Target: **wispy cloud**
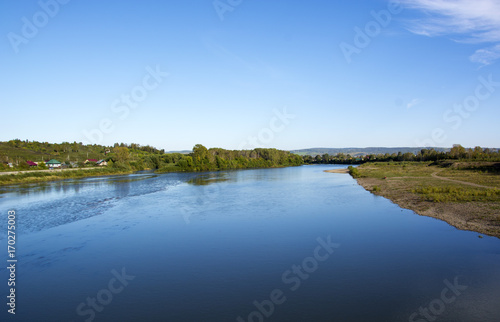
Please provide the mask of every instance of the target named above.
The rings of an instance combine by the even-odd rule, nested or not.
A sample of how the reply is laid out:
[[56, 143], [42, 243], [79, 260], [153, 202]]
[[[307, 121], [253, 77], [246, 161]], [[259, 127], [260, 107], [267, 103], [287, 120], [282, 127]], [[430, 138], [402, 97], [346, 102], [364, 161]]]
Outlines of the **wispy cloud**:
[[414, 99], [407, 104], [407, 108], [409, 109], [415, 106], [420, 103], [420, 100], [418, 99]]
[[494, 60], [500, 59], [500, 44], [499, 44], [492, 47], [477, 50], [471, 57], [470, 55], [470, 60], [475, 63], [478, 63], [483, 65], [487, 65], [491, 64]]
[[[461, 42], [478, 44], [485, 43], [500, 43], [500, 0], [400, 0], [408, 8], [422, 11], [426, 17], [422, 19], [411, 21], [408, 30], [416, 34], [423, 35], [431, 37], [448, 35], [453, 36], [454, 40]], [[489, 64], [500, 57], [500, 49], [497, 44], [496, 46], [478, 50], [469, 58], [473, 62], [485, 65]]]

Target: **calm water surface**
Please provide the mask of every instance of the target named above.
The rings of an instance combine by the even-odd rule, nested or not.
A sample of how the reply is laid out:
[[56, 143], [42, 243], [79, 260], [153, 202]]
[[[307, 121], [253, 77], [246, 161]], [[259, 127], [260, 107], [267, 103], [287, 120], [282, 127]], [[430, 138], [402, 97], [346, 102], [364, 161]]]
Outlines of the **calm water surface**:
[[[479, 238], [477, 233], [460, 231], [441, 221], [417, 215], [363, 189], [348, 175], [322, 172], [337, 166], [304, 166], [294, 168], [251, 170], [196, 174], [163, 174], [141, 173], [119, 177], [91, 178], [0, 189], [2, 267], [0, 278], [3, 303], [0, 321], [310, 321], [500, 321], [500, 239], [489, 237]], [[16, 316], [7, 315], [7, 210], [16, 210], [17, 227]]]

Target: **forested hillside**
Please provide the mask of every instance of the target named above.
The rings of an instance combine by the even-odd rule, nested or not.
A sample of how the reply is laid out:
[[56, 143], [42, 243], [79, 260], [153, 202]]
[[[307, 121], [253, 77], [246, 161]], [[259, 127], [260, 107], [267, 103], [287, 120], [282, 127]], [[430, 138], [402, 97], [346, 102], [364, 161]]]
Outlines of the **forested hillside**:
[[[207, 171], [229, 169], [260, 168], [301, 165], [303, 161], [301, 157], [286, 151], [259, 148], [252, 150], [245, 150], [239, 151], [216, 148], [209, 149], [199, 144], [194, 147], [192, 153], [168, 153], [150, 146], [142, 146], [138, 144], [115, 143], [113, 147], [98, 145], [85, 145], [76, 142], [56, 144], [44, 142], [15, 140], [0, 143], [0, 170], [4, 171], [38, 169], [47, 169], [42, 161], [53, 159], [60, 161], [63, 167], [96, 167], [96, 162], [83, 163], [88, 159], [103, 160], [107, 161], [107, 167], [128, 171], [151, 169], [156, 169], [160, 172], [179, 171]], [[39, 162], [39, 167], [30, 167], [27, 161]]]

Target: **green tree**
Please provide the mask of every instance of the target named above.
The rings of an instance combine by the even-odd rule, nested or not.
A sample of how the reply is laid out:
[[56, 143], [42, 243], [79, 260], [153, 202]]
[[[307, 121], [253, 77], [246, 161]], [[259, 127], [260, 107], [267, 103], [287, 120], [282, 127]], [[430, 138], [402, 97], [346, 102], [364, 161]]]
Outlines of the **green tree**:
[[454, 144], [449, 153], [450, 157], [454, 159], [466, 158], [466, 151], [464, 147], [459, 144]]
[[120, 162], [124, 163], [128, 161], [129, 159], [129, 152], [128, 148], [124, 147], [115, 147], [113, 150], [113, 151], [115, 155], [115, 162], [121, 163]]

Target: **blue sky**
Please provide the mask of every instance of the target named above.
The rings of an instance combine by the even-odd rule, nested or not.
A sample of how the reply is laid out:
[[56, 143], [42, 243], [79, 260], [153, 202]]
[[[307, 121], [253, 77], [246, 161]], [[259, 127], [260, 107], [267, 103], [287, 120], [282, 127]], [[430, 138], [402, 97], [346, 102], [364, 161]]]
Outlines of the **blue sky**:
[[168, 150], [190, 149], [196, 143], [229, 149], [263, 147], [294, 149], [315, 147], [418, 146], [450, 146], [455, 143], [470, 146], [500, 147], [497, 126], [500, 115], [500, 4], [497, 0], [442, 0], [362, 1], [220, 0], [146, 1], [10, 0], [0, 2], [0, 52], [2, 129], [0, 140], [23, 139], [53, 142], [73, 141], [111, 145], [116, 142], [147, 144]]

